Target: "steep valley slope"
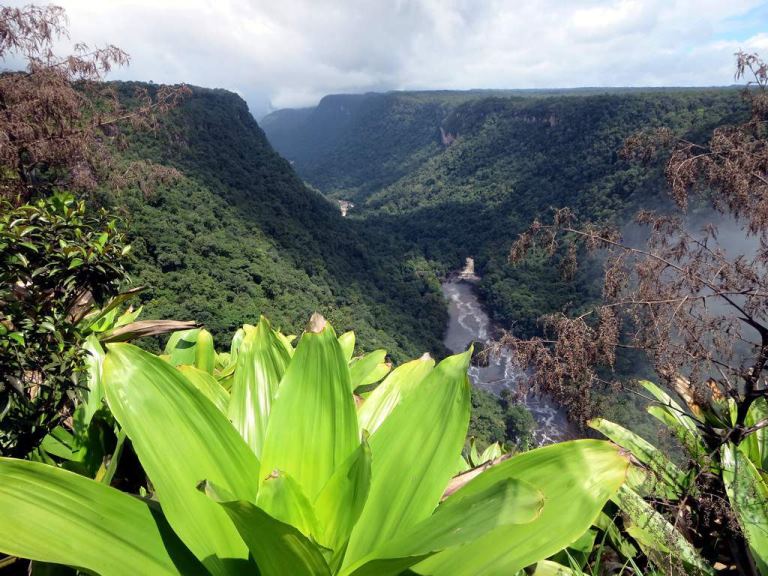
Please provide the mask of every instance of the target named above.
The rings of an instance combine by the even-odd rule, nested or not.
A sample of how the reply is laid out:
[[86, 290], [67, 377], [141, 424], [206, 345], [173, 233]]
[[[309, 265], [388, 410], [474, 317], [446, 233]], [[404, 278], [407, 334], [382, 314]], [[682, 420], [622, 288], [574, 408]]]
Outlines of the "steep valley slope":
[[394, 92], [378, 94], [326, 96], [316, 108], [278, 111], [261, 120], [268, 138], [306, 181], [330, 197], [355, 203], [348, 216], [406, 246], [417, 247], [428, 262], [443, 272], [458, 268], [467, 256], [473, 256], [483, 279], [479, 289], [495, 319], [523, 334], [538, 333], [537, 318], [546, 313], [576, 309], [600, 294], [596, 265], [588, 265], [571, 281], [563, 281], [556, 265], [536, 257], [515, 268], [509, 265], [506, 257], [513, 239], [536, 218], [546, 218], [553, 207], [570, 206], [582, 220], [626, 222], [637, 209], [667, 207], [662, 154], [647, 166], [624, 161], [619, 152], [626, 138], [640, 130], [665, 126], [693, 140], [702, 140], [715, 126], [738, 119], [747, 110], [736, 88], [717, 89], [644, 89], [523, 92]]
[[[442, 355], [441, 333], [447, 318], [436, 275], [419, 259], [417, 250], [404, 250], [376, 231], [364, 231], [360, 222], [341, 218], [337, 206], [304, 185], [287, 161], [274, 152], [241, 97], [225, 91], [197, 88], [178, 108], [162, 118], [154, 132], [128, 132], [120, 156], [122, 162], [148, 161], [178, 170], [182, 176], [153, 188], [136, 187], [116, 195], [107, 195], [101, 200], [123, 213], [132, 240], [134, 257], [130, 267], [134, 283], [149, 286], [141, 296], [146, 317], [193, 319], [206, 324], [222, 347], [240, 324], [257, 321], [261, 313], [286, 330], [298, 333], [314, 310], [326, 314], [339, 332], [353, 328], [363, 349], [385, 348], [396, 361], [428, 351]], [[128, 100], [135, 84], [116, 85]]]

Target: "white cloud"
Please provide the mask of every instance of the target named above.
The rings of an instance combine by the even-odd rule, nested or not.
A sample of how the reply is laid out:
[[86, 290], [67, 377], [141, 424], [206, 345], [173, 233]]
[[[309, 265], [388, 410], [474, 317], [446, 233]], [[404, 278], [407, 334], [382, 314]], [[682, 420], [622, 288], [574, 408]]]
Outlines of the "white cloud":
[[[736, 49], [760, 50], [768, 56], [768, 34], [753, 32], [766, 24], [759, 0], [526, 0], [160, 0], [56, 0], [68, 10], [72, 40], [96, 45], [108, 42], [121, 46], [133, 56], [130, 68], [112, 74], [117, 78], [180, 82], [232, 89], [245, 96], [257, 117], [269, 107], [312, 105], [324, 94], [335, 92], [421, 88], [557, 87], [607, 85], [710, 85], [731, 83]], [[10, 4], [24, 5], [28, 0], [14, 1]]]

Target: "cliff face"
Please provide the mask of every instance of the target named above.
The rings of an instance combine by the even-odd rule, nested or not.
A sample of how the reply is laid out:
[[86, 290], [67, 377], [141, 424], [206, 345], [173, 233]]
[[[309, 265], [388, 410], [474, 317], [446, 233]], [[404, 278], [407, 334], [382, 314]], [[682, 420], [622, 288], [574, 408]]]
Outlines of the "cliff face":
[[[129, 134], [125, 159], [146, 159], [178, 169], [184, 177], [147, 195], [136, 189], [111, 200], [125, 213], [136, 256], [132, 271], [136, 283], [151, 286], [143, 297], [150, 317], [194, 319], [205, 323], [220, 338], [226, 338], [243, 322], [254, 323], [262, 313], [288, 331], [299, 332], [313, 311], [322, 312], [340, 330], [355, 329], [368, 348], [386, 347], [397, 357], [420, 354], [425, 350], [441, 351], [440, 336], [446, 311], [437, 298], [423, 310], [417, 310], [418, 296], [438, 289], [403, 265], [404, 250], [387, 249], [387, 240], [376, 238], [340, 215], [338, 205], [305, 185], [287, 161], [277, 154], [239, 96], [225, 91], [194, 88], [192, 96], [163, 119], [155, 133]], [[133, 85], [119, 85], [128, 95]]]

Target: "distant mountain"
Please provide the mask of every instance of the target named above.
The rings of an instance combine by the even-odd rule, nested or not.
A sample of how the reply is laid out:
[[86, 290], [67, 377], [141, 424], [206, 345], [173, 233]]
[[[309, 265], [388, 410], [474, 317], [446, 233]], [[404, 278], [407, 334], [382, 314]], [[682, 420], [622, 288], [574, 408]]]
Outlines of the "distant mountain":
[[439, 125], [453, 107], [470, 99], [483, 97], [484, 92], [424, 92], [408, 93], [395, 92], [382, 94], [374, 93], [358, 95], [330, 95], [323, 98], [316, 108], [296, 110], [282, 110], [274, 112], [263, 119], [264, 130], [276, 150], [293, 163], [299, 173], [315, 186], [328, 193], [338, 192], [357, 200], [395, 181], [413, 169], [424, 156], [438, 151], [440, 138]]
[[505, 258], [514, 237], [535, 218], [544, 216], [551, 207], [571, 206], [584, 219], [624, 221], [637, 207], [661, 207], [665, 200], [662, 162], [643, 167], [624, 162], [617, 153], [626, 137], [644, 128], [667, 126], [694, 139], [702, 139], [713, 127], [744, 115], [746, 108], [737, 89], [632, 89], [486, 93], [482, 92], [409, 92], [325, 97], [316, 108], [303, 111], [290, 127], [280, 119], [290, 117], [285, 110], [265, 118], [265, 132], [306, 181], [330, 197], [348, 199], [356, 204], [349, 217], [418, 246], [427, 259], [445, 270], [458, 268], [466, 256], [474, 256], [483, 280], [481, 290], [496, 318], [524, 333], [537, 331], [533, 320], [542, 314], [582, 305], [596, 290], [594, 273], [582, 273], [574, 282], [562, 282], [555, 265], [534, 260], [519, 268], [510, 268]]
[[[142, 297], [149, 317], [193, 319], [206, 323], [223, 346], [236, 327], [245, 322], [254, 323], [262, 313], [289, 331], [299, 332], [314, 310], [327, 315], [338, 330], [355, 329], [364, 348], [385, 347], [398, 359], [428, 351], [443, 353], [441, 338], [446, 316], [436, 277], [419, 259], [417, 251], [393, 244], [390, 239], [360, 230], [361, 224], [341, 217], [338, 205], [306, 187], [287, 161], [275, 153], [241, 97], [225, 91], [196, 88], [180, 107], [161, 119], [158, 131], [127, 134], [123, 160], [148, 160], [180, 170], [184, 178], [155, 190], [136, 190], [104, 200], [123, 210], [133, 242], [135, 259], [131, 269], [136, 282], [151, 287]], [[127, 99], [135, 84], [118, 84]]]

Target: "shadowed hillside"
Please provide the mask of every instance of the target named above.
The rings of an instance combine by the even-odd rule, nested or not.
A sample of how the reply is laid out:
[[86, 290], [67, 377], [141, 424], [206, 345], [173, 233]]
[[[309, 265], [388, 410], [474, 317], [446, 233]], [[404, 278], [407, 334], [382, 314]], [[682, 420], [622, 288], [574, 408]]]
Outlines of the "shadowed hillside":
[[[396, 357], [428, 351], [439, 352], [445, 312], [435, 275], [417, 266], [408, 253], [389, 246], [388, 238], [358, 232], [357, 225], [341, 217], [337, 206], [304, 185], [287, 162], [274, 152], [241, 98], [227, 91], [196, 88], [187, 100], [162, 121], [155, 133], [128, 134], [124, 159], [147, 159], [179, 169], [183, 176], [180, 180], [152, 191], [134, 190], [111, 200], [124, 208], [133, 240], [135, 257], [132, 270], [136, 283], [149, 285], [150, 289], [142, 295], [149, 317], [191, 318], [205, 323], [217, 335], [231, 334], [242, 322], [255, 322], [262, 313], [287, 330], [297, 332], [315, 309], [331, 318], [338, 329], [355, 329], [366, 348], [385, 347]], [[130, 95], [134, 85], [123, 84], [120, 91]]]

